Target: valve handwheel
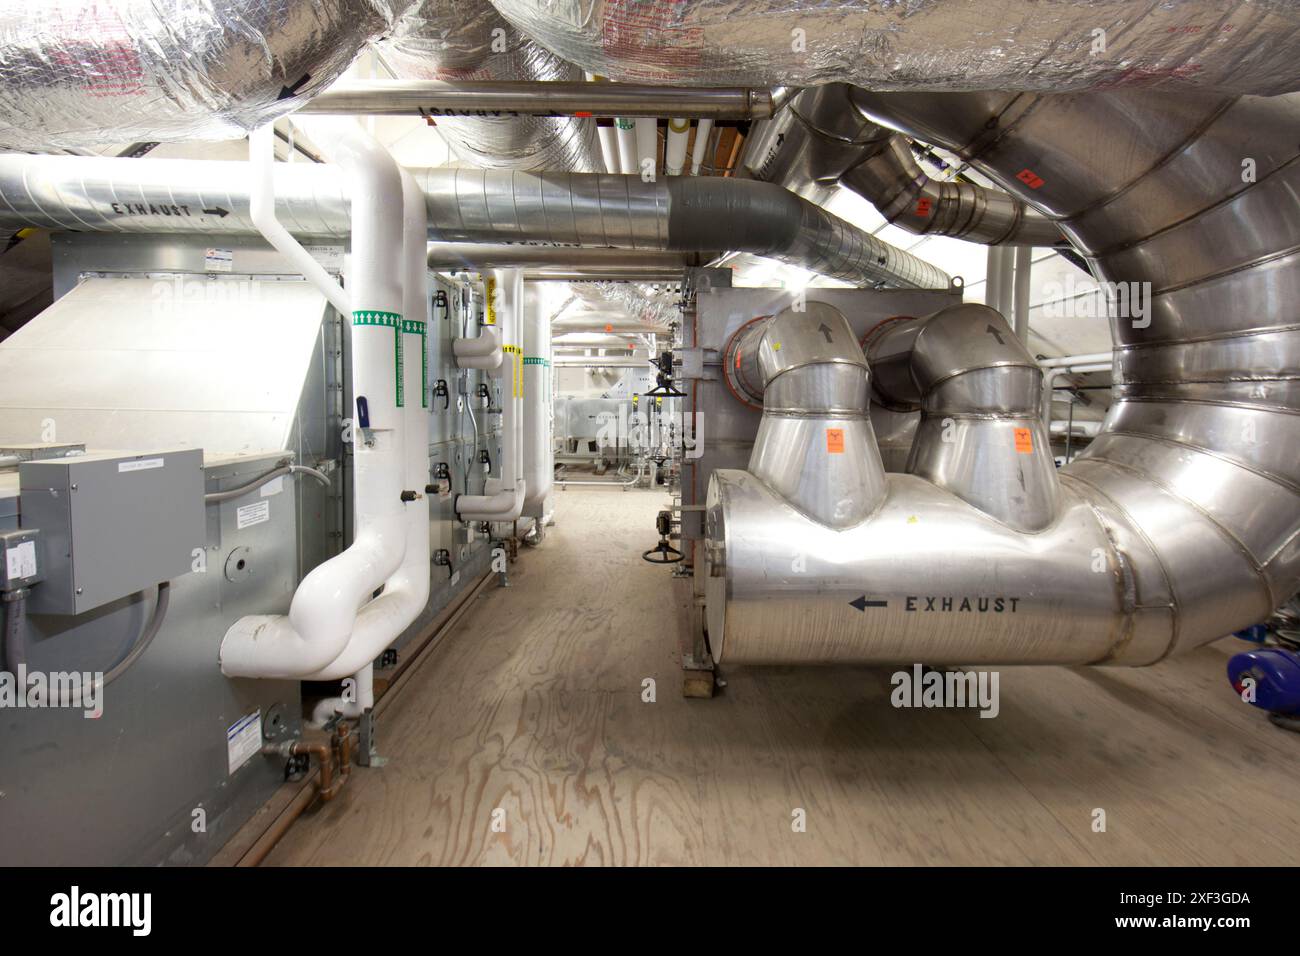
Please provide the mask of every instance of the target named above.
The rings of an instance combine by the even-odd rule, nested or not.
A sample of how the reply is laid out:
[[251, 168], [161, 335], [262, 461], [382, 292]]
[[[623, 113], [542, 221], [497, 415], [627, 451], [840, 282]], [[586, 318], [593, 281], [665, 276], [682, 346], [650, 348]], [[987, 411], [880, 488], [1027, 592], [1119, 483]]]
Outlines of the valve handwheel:
[[656, 520], [656, 528], [661, 538], [655, 547], [642, 553], [642, 559], [648, 562], [663, 565], [680, 562], [684, 556], [682, 552], [672, 546], [670, 542], [670, 536], [672, 528], [672, 516], [670, 511], [659, 511]]

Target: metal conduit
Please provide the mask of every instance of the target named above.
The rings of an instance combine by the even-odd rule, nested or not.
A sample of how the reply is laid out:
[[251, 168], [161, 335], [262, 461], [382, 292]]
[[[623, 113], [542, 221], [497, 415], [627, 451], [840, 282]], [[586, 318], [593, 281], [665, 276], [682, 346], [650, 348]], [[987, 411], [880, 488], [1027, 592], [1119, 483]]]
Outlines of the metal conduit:
[[[434, 168], [409, 170], [426, 194], [431, 239], [440, 242], [534, 242], [558, 245], [687, 252], [726, 249], [764, 255], [858, 285], [912, 288], [947, 288], [951, 278], [942, 270], [861, 230], [773, 184], [730, 179], [671, 177], [666, 181], [644, 182], [638, 176]], [[0, 228], [40, 227], [53, 230], [159, 233], [258, 234], [250, 218], [247, 166], [229, 162], [0, 155]], [[294, 235], [342, 237], [349, 232], [349, 201], [340, 173], [325, 165], [298, 165], [275, 170], [276, 216]]]
[[566, 81], [486, 80], [437, 80], [378, 80], [341, 82], [308, 102], [297, 112], [375, 115], [464, 116], [609, 117], [674, 117], [688, 119], [739, 120], [771, 118], [780, 102], [781, 92], [740, 87], [696, 88], [623, 83], [611, 84]]

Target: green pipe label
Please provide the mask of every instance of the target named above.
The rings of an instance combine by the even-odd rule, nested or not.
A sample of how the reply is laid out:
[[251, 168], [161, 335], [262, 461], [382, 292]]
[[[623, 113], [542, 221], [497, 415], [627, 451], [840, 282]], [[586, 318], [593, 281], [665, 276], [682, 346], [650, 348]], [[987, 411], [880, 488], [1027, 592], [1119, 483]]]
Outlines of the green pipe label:
[[428, 383], [427, 326], [425, 322], [414, 320], [402, 320], [402, 332], [409, 334], [418, 334], [420, 338], [421, 370], [421, 407], [427, 408], [429, 404]]
[[375, 310], [357, 310], [352, 313], [352, 323], [354, 327], [365, 326], [392, 327], [394, 331], [395, 402], [396, 408], [404, 407], [405, 400], [404, 389], [404, 354], [402, 336], [404, 325], [400, 314]]
[[524, 356], [524, 365], [539, 365], [549, 367], [551, 363], [548, 359], [538, 357]]

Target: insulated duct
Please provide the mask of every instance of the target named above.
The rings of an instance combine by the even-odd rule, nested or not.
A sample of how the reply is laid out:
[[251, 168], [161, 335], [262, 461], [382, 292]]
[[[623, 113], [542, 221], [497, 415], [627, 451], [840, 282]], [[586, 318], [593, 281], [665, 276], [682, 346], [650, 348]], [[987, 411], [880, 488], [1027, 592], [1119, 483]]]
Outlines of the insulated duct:
[[[423, 0], [400, 19], [391, 38], [377, 45], [385, 61], [404, 79], [448, 80], [581, 81], [582, 72], [525, 36], [500, 17], [488, 0]], [[578, 118], [542, 118], [509, 113], [459, 116], [450, 111], [434, 119], [437, 127], [459, 159], [480, 168], [559, 169], [587, 172], [604, 170], [594, 120]], [[532, 95], [540, 100], [543, 96], [535, 90]]]
[[907, 138], [866, 119], [853, 103], [853, 88], [838, 82], [804, 91], [756, 138], [747, 163], [754, 177], [777, 183], [813, 200], [824, 199], [827, 188], [840, 182], [876, 207], [888, 222], [917, 235], [942, 235], [993, 245], [1051, 246], [1066, 243], [1055, 223], [1019, 198], [970, 182], [936, 182], [920, 169]]
[[566, 60], [611, 79], [672, 84], [815, 85], [842, 80], [878, 90], [1005, 90], [1071, 91], [1132, 86], [1196, 87], [1238, 93], [1272, 94], [1300, 90], [1300, 64], [1294, 53], [1300, 30], [1300, 11], [1291, 0], [1259, 0], [1234, 4], [1205, 0], [1137, 4], [1129, 0], [916, 0], [884, 3], [879, 0], [846, 0], [814, 5], [802, 0], [492, 0], [508, 20]]
[[39, 150], [60, 147], [100, 147], [103, 143], [241, 137], [249, 130], [284, 115], [341, 75], [367, 41], [387, 31], [408, 0], [208, 0], [202, 3], [178, 3], [173, 0], [9, 0], [0, 11], [0, 144], [12, 149]]
[[1066, 243], [1057, 225], [1023, 201], [1001, 191], [966, 182], [935, 182], [918, 166], [907, 138], [868, 120], [855, 108], [852, 88], [844, 84], [830, 84], [803, 92], [753, 140], [745, 163], [755, 178], [778, 183], [816, 202], [828, 198], [829, 188], [838, 182], [871, 202], [888, 222], [915, 234], [941, 235], [987, 244], [1015, 244], [1045, 246]]
[[[718, 659], [736, 662], [848, 661], [1148, 664], [1262, 620], [1300, 587], [1300, 201], [1300, 95], [1268, 98], [1111, 92], [1078, 95], [970, 94], [855, 94], [872, 119], [953, 151], [1001, 185], [1054, 219], [1089, 260], [1114, 302], [1114, 393], [1106, 422], [1084, 454], [1059, 472], [1060, 488], [1052, 522], [1039, 530], [1015, 528], [989, 504], [944, 486], [959, 470], [892, 476], [870, 519], [843, 531], [812, 517], [750, 472], [716, 471], [709, 498], [709, 636]], [[945, 364], [925, 361], [919, 335], [906, 353], [910, 385], [887, 338], [867, 345], [880, 393], [906, 398]], [[1043, 437], [1032, 429], [975, 442], [985, 474], [1041, 447]], [[988, 392], [962, 386], [963, 399], [944, 402], [959, 448], [964, 439], [960, 411], [979, 415]], [[805, 471], [810, 482], [832, 451], [824, 448]], [[791, 553], [807, 557], [792, 573]], [[1003, 481], [1005, 494], [1024, 485]]]
[[[773, 184], [714, 177], [669, 177], [650, 183], [633, 176], [434, 168], [409, 170], [426, 194], [431, 239], [441, 242], [521, 242], [678, 252], [727, 249], [767, 256], [857, 285], [946, 289], [950, 277], [937, 267], [884, 242]], [[0, 228], [153, 233], [258, 234], [249, 216], [248, 170], [244, 164], [208, 161], [0, 156]], [[321, 164], [279, 164], [275, 178], [276, 216], [290, 233], [300, 236], [340, 237], [348, 234], [348, 198], [339, 172]]]

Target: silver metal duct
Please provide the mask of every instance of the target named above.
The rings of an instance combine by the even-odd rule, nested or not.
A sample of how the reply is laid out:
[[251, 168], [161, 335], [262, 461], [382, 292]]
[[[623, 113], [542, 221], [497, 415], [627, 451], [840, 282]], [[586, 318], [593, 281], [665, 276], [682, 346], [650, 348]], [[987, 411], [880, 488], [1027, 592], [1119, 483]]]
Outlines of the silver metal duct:
[[[487, 0], [423, 0], [401, 18], [391, 38], [377, 45], [384, 59], [401, 77], [419, 80], [581, 81], [583, 72], [525, 36], [500, 17]], [[582, 118], [545, 118], [515, 115], [444, 115], [435, 124], [459, 159], [479, 167], [535, 170], [554, 169], [592, 172], [604, 170], [594, 120]]]
[[387, 31], [409, 0], [217, 0], [179, 4], [172, 0], [44, 0], [6, 3], [0, 14], [0, 144], [10, 149], [37, 150], [59, 147], [90, 147], [115, 142], [241, 137], [250, 129], [284, 115], [341, 75], [367, 41]]
[[782, 185], [813, 201], [825, 201], [836, 183], [853, 190], [874, 205], [888, 222], [915, 234], [943, 235], [986, 244], [1017, 244], [1047, 246], [1066, 242], [1056, 224], [1026, 203], [1001, 191], [970, 183], [937, 183], [924, 173], [913, 156], [908, 138], [867, 120], [854, 106], [852, 88], [844, 84], [830, 84], [803, 92], [749, 144], [745, 162], [753, 177]]
[[[428, 168], [410, 170], [427, 196], [431, 240], [442, 242], [523, 242], [660, 251], [736, 250], [767, 256], [858, 285], [946, 289], [950, 279], [941, 269], [881, 241], [775, 185], [724, 178], [671, 177], [648, 183], [635, 176]], [[244, 163], [0, 155], [0, 228], [40, 227], [55, 230], [157, 233], [258, 234], [249, 216], [247, 167]], [[338, 171], [322, 164], [276, 164], [276, 216], [289, 231], [300, 236], [344, 237], [349, 229], [347, 192]]]
[[745, 88], [668, 88], [656, 85], [548, 80], [543, 85], [533, 81], [493, 80], [380, 80], [340, 82], [301, 107], [299, 113], [442, 116], [635, 117], [674, 117], [688, 119], [734, 120], [766, 119], [773, 116], [782, 98], [771, 91]]
[[[1035, 534], [1020, 533], [917, 475], [892, 477], [885, 501], [867, 522], [842, 532], [806, 518], [748, 473], [720, 472], [710, 495], [712, 580], [710, 636], [727, 660], [1001, 662], [1145, 664], [1212, 640], [1264, 618], [1300, 587], [1300, 207], [1300, 97], [1241, 98], [1113, 92], [1062, 96], [857, 94], [875, 118], [919, 139], [945, 146], [1060, 223], [1116, 296], [1113, 402], [1102, 430], [1083, 455], [1059, 472], [1061, 491], [1054, 522]], [[1016, 447], [984, 442], [986, 459], [1018, 454]], [[789, 571], [792, 550], [808, 556], [799, 575]]]
[[503, 16], [566, 60], [611, 79], [676, 84], [816, 85], [843, 80], [877, 90], [1076, 90], [1133, 86], [1199, 87], [1241, 93], [1273, 94], [1300, 89], [1300, 64], [1295, 55], [1300, 13], [1292, 0], [1263, 0], [1234, 4], [1205, 0], [1137, 4], [1129, 0], [843, 0], [820, 4], [788, 0], [492, 0]]

